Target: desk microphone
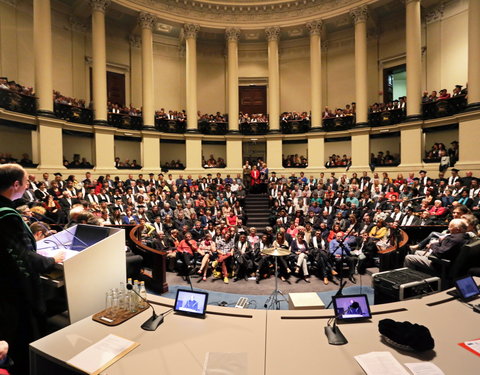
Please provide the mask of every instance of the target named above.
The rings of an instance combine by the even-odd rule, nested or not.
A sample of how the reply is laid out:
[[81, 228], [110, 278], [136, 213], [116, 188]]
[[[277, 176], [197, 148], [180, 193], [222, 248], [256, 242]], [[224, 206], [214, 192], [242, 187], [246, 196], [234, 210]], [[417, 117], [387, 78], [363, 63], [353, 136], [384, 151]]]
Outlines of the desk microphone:
[[163, 314], [157, 315], [153, 306], [133, 288], [132, 284], [126, 284], [126, 286], [127, 290], [131, 290], [132, 291], [150, 307], [152, 308], [153, 312], [152, 317], [151, 317], [146, 321], [142, 324], [141, 328], [148, 331], [155, 331], [158, 327], [158, 326], [162, 324], [164, 319], [164, 315]]
[[[355, 300], [347, 309], [346, 311], [339, 314], [333, 318], [329, 319], [325, 328], [325, 333], [327, 337], [329, 345], [343, 345], [348, 343], [348, 341], [337, 326], [336, 323], [337, 319], [341, 316], [349, 313], [351, 309], [358, 309], [360, 305]], [[331, 325], [333, 319], [333, 326], [329, 326]]]
[[[30, 219], [34, 220], [40, 227], [48, 233], [51, 232], [51, 229], [49, 228], [36, 218], [32, 216], [28, 216], [23, 214], [19, 215], [23, 217], [23, 218]], [[60, 245], [65, 249], [66, 249], [65, 245], [57, 239], [54, 237], [50, 237], [52, 238], [48, 240], [44, 239], [43, 243], [53, 243], [56, 245], [56, 249], [59, 249], [59, 245]]]

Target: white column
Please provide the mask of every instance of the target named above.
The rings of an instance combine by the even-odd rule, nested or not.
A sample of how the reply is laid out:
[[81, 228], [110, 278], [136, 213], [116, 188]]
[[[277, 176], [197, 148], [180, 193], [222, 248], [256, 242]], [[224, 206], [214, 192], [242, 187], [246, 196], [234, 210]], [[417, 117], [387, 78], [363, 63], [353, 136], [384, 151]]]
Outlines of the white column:
[[269, 122], [270, 132], [279, 132], [280, 100], [279, 71], [279, 46], [280, 28], [276, 26], [265, 29], [266, 36], [268, 41], [268, 69], [269, 79], [268, 102]]
[[107, 125], [107, 98], [106, 63], [105, 21], [105, 11], [112, 1], [109, 0], [90, 0], [90, 4], [92, 8], [92, 57], [93, 59], [92, 68], [93, 100], [95, 116], [95, 124], [102, 125]]
[[35, 91], [38, 98], [38, 114], [51, 117], [54, 116], [53, 111], [53, 94], [52, 71], [52, 44], [51, 15], [50, 0], [34, 0], [34, 15], [33, 19], [34, 27], [34, 42], [35, 64]]
[[312, 130], [320, 130], [322, 126], [322, 90], [321, 67], [321, 35], [323, 27], [323, 20], [315, 20], [305, 24], [310, 34], [310, 67], [311, 101], [311, 124]]
[[186, 99], [187, 103], [186, 107], [187, 115], [187, 132], [193, 133], [198, 132], [197, 105], [197, 68], [196, 45], [196, 40], [198, 32], [200, 29], [199, 25], [193, 24], [184, 24], [183, 29], [186, 42]]
[[227, 42], [228, 56], [228, 108], [229, 130], [230, 133], [238, 133], [239, 129], [239, 124], [238, 120], [239, 112], [239, 100], [238, 77], [238, 42], [240, 35], [240, 29], [236, 28], [228, 28], [225, 32]]
[[153, 128], [155, 119], [154, 95], [153, 57], [153, 39], [152, 30], [156, 22], [156, 17], [148, 13], [142, 12], [139, 14], [138, 21], [142, 31], [142, 106], [143, 126], [146, 128]]
[[480, 45], [479, 43], [480, 39], [480, 1], [476, 0], [470, 0], [468, 7], [468, 103], [470, 110], [476, 110], [480, 109]]
[[407, 117], [411, 120], [421, 119], [421, 78], [422, 74], [421, 55], [421, 17], [420, 0], [406, 0], [406, 58], [407, 80]]
[[366, 5], [351, 10], [350, 13], [354, 21], [355, 27], [355, 68], [356, 118], [357, 126], [366, 126], [368, 123], [368, 93], [367, 70], [367, 18], [368, 14]]

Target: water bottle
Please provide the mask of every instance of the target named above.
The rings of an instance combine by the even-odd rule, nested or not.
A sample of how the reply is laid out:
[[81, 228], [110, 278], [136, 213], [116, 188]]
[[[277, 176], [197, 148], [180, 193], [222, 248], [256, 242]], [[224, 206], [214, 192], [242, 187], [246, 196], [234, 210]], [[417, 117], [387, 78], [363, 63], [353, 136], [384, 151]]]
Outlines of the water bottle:
[[140, 284], [140, 296], [145, 300], [141, 300], [141, 308], [145, 308], [149, 306], [148, 305], [147, 302], [146, 304], [147, 294], [145, 286], [145, 282], [143, 281], [141, 281]]

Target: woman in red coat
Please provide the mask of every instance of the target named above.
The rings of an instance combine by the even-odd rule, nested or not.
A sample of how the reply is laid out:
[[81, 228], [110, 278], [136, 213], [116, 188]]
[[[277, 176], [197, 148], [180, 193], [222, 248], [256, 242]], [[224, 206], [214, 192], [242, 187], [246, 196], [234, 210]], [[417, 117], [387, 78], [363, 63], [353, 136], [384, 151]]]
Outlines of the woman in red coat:
[[251, 178], [251, 188], [253, 193], [257, 192], [257, 185], [260, 184], [260, 171], [258, 170], [256, 165], [254, 165], [250, 174]]

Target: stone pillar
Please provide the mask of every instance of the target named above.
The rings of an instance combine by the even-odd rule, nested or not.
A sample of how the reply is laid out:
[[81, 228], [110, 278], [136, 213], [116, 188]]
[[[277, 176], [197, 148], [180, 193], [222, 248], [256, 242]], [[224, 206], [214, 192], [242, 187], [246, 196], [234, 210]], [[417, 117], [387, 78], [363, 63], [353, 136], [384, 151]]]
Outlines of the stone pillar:
[[274, 133], [279, 132], [280, 102], [279, 69], [279, 46], [280, 28], [275, 26], [264, 29], [268, 42], [268, 69], [269, 79], [268, 102], [269, 122], [270, 132]]
[[95, 171], [107, 170], [115, 169], [114, 163], [115, 155], [115, 144], [114, 137], [115, 129], [95, 126], [94, 128], [95, 134], [94, 146], [95, 150]]
[[365, 129], [361, 129], [364, 131], [359, 131], [352, 133], [351, 147], [352, 163], [352, 167], [360, 169], [368, 169], [369, 165], [370, 157], [370, 149], [369, 134], [367, 130], [365, 133]]
[[282, 163], [283, 146], [282, 142], [282, 138], [277, 136], [273, 136], [267, 137], [267, 164], [270, 171], [275, 171], [283, 168]]
[[400, 141], [401, 153], [401, 167], [417, 168], [422, 166], [422, 156], [424, 152], [422, 147], [423, 141], [423, 133], [420, 122], [416, 126], [405, 127], [401, 129], [401, 137]]
[[239, 129], [239, 123], [238, 119], [239, 113], [239, 100], [238, 77], [238, 42], [240, 35], [240, 29], [236, 28], [228, 28], [226, 31], [226, 35], [228, 54], [228, 108], [229, 130], [230, 133], [238, 133]]
[[53, 110], [53, 94], [52, 71], [52, 42], [51, 19], [51, 13], [50, 0], [34, 0], [33, 6], [34, 10], [33, 20], [35, 65], [35, 91], [38, 98], [38, 114], [43, 116], [54, 117]]
[[479, 63], [480, 59], [480, 47], [479, 43], [480, 37], [480, 25], [479, 21], [480, 13], [480, 2], [476, 0], [470, 0], [468, 7], [468, 84], [468, 105], [469, 109], [474, 110], [480, 109], [480, 67]]
[[420, 0], [406, 0], [406, 58], [407, 80], [407, 118], [412, 121], [421, 119], [422, 112], [421, 109], [421, 80], [422, 74], [421, 53], [421, 17]]
[[325, 140], [323, 135], [316, 135], [314, 136], [308, 136], [308, 169], [323, 169], [325, 166]]
[[367, 16], [368, 14], [366, 5], [351, 10], [350, 13], [354, 21], [355, 27], [355, 89], [356, 111], [356, 122], [357, 126], [368, 126], [368, 91], [367, 68]]
[[186, 42], [186, 99], [187, 103], [186, 107], [187, 115], [187, 132], [193, 133], [198, 132], [197, 105], [197, 68], [196, 45], [196, 40], [198, 32], [200, 28], [199, 25], [193, 24], [184, 24], [183, 29]]
[[142, 44], [141, 37], [137, 35], [129, 35], [130, 51], [130, 79], [131, 85], [130, 92], [131, 100], [130, 102], [134, 107], [139, 108], [142, 106], [142, 92], [143, 88], [142, 81], [142, 49], [141, 51]]
[[142, 131], [141, 156], [141, 160], [142, 166], [144, 171], [154, 172], [160, 168], [160, 140], [157, 133], [152, 131]]
[[242, 164], [243, 152], [242, 148], [243, 146], [243, 142], [241, 137], [237, 136], [226, 136], [226, 160], [227, 166], [229, 170], [234, 170], [238, 173], [241, 172], [243, 163]]
[[90, 0], [90, 4], [92, 8], [92, 59], [93, 57], [92, 69], [93, 99], [95, 118], [95, 124], [102, 125], [107, 125], [107, 94], [106, 61], [105, 23], [105, 11], [112, 1], [109, 0]]
[[142, 30], [142, 106], [143, 126], [146, 128], [153, 128], [155, 120], [154, 95], [153, 56], [153, 39], [152, 30], [156, 22], [156, 17], [148, 13], [141, 12], [137, 18]]
[[200, 170], [203, 168], [202, 163], [202, 135], [189, 135], [186, 139], [186, 168], [189, 170]]
[[322, 85], [321, 62], [321, 35], [323, 27], [323, 20], [316, 20], [307, 23], [306, 26], [310, 34], [310, 71], [311, 93], [311, 124], [312, 130], [320, 130], [322, 126]]

